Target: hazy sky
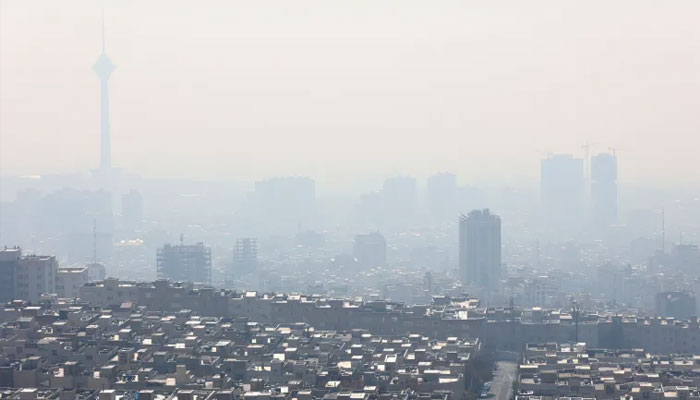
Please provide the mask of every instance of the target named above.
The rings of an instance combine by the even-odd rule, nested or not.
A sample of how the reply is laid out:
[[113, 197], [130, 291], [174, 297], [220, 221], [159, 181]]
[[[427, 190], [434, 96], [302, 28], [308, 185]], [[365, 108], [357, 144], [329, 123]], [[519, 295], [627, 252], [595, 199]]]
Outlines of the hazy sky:
[[[538, 175], [539, 159], [549, 152], [582, 153], [581, 144], [594, 141], [594, 150], [618, 147], [622, 180], [687, 181], [700, 180], [698, 150], [700, 138], [700, 1], [429, 1], [335, 0], [229, 1], [105, 0], [107, 52], [117, 66], [111, 81], [113, 163], [126, 170], [150, 176], [180, 176], [215, 179], [252, 179], [270, 175], [305, 174], [323, 181], [355, 179], [370, 173], [427, 175], [440, 170], [453, 170], [465, 181], [492, 177], [509, 181]], [[100, 0], [0, 0], [0, 172], [5, 175], [79, 171], [97, 166], [99, 150], [99, 84], [91, 68], [100, 53]]]

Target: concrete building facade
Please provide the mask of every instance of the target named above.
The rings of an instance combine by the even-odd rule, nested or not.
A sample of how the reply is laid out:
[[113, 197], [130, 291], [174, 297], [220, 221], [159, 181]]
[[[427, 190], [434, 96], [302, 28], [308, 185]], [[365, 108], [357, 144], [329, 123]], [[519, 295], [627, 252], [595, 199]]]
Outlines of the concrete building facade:
[[55, 256], [45, 256], [31, 255], [23, 256], [20, 248], [7, 248], [0, 251], [0, 287], [2, 291], [0, 295], [0, 300], [5, 302], [17, 299], [29, 301], [33, 303], [39, 302], [42, 295], [55, 293], [55, 287], [58, 264]]
[[89, 272], [88, 267], [63, 267], [58, 269], [56, 280], [56, 292], [59, 297], [64, 298], [75, 298], [79, 297], [80, 288], [84, 285], [89, 282]]
[[483, 210], [475, 210], [466, 215], [460, 216], [459, 231], [459, 269], [464, 284], [493, 289], [497, 288], [501, 273], [501, 221], [499, 217], [491, 213], [487, 208]]
[[618, 198], [617, 175], [617, 159], [615, 153], [601, 153], [591, 158], [591, 215], [594, 226], [601, 227], [606, 227], [617, 222], [618, 214]]

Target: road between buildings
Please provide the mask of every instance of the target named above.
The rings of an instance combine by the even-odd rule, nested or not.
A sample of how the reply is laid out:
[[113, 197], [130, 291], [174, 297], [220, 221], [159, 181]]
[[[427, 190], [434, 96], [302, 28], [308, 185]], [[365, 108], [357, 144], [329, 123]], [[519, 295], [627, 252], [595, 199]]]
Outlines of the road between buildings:
[[517, 364], [513, 362], [503, 361], [498, 361], [496, 364], [496, 369], [487, 398], [490, 400], [510, 400], [512, 396], [513, 381], [517, 378]]

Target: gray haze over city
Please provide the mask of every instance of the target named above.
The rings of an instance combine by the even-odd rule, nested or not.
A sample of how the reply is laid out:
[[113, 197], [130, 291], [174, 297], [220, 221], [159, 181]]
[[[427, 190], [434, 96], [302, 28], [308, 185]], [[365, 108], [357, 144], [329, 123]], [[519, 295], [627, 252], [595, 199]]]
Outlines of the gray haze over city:
[[[700, 3], [689, 1], [537, 2], [310, 1], [0, 0], [0, 303], [0, 398], [163, 399], [340, 399], [607, 398], [700, 398], [700, 324], [697, 315], [700, 281], [700, 170], [696, 155], [700, 140]], [[583, 362], [592, 370], [567, 367]]]

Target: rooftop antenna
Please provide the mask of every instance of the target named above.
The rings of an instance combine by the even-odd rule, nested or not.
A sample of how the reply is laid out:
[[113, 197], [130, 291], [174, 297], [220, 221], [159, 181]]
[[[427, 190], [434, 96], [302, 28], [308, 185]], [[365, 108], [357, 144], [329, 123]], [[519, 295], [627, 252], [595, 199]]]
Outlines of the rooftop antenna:
[[97, 264], [97, 242], [96, 223], [96, 218], [93, 218], [93, 264]]
[[105, 10], [104, 4], [104, 0], [102, 0], [101, 3], [101, 35], [102, 53], [105, 53], [106, 49], [105, 42], [105, 15], [104, 8]]

